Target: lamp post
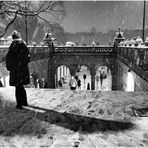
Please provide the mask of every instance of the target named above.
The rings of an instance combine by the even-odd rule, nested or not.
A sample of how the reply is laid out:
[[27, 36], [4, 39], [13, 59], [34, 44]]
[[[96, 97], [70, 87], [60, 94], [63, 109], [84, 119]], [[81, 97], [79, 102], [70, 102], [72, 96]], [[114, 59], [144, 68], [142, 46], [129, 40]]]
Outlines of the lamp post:
[[26, 46], [28, 43], [28, 28], [27, 15], [27, 1], [25, 1], [25, 28], [26, 40]]
[[144, 0], [144, 4], [143, 13], [143, 24], [142, 37], [144, 43], [145, 40], [145, 13], [146, 5], [146, 1]]

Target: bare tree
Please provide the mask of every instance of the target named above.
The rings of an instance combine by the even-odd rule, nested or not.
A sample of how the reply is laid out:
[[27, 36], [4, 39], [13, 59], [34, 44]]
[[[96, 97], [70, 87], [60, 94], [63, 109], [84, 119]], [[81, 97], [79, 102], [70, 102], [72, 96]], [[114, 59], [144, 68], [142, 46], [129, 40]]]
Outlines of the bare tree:
[[53, 22], [58, 22], [62, 21], [66, 14], [64, 6], [64, 3], [61, 1], [51, 1], [53, 0], [47, 1], [21, 1], [17, 0], [19, 1], [0, 1], [0, 37], [3, 37], [11, 25], [15, 22], [16, 18], [21, 17], [25, 17], [25, 20], [27, 20], [27, 17], [32, 16], [37, 17], [39, 21], [44, 21], [50, 24], [55, 23]]

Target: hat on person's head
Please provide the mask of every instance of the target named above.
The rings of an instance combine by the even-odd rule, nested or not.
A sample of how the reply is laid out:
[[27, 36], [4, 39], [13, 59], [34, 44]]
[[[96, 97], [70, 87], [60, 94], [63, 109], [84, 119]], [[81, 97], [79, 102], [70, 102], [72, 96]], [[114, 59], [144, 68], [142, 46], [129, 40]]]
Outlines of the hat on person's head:
[[15, 30], [14, 30], [12, 34], [12, 39], [17, 39], [21, 38], [21, 37], [20, 33]]

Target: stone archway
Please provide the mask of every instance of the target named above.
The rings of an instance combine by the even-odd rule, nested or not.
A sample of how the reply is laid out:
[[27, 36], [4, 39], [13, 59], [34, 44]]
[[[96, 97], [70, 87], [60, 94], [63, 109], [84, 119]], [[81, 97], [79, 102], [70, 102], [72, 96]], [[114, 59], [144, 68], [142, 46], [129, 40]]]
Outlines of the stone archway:
[[[96, 68], [95, 83], [95, 90], [102, 91], [111, 91], [112, 89], [112, 79], [111, 70], [106, 66], [100, 66]], [[101, 74], [105, 74], [104, 75], [103, 79], [101, 79]]]
[[[78, 67], [78, 72], [77, 70], [76, 74], [80, 80], [81, 82], [81, 90], [84, 90], [91, 89], [91, 77], [89, 67], [84, 65], [82, 65]], [[86, 75], [86, 79], [85, 77]]]
[[[48, 74], [47, 72], [48, 80], [48, 87], [51, 88], [55, 88], [57, 87], [57, 83], [55, 79], [58, 79], [59, 81], [59, 78], [56, 78], [57, 72], [57, 68], [62, 65], [69, 67], [70, 74], [71, 76], [75, 76], [78, 71], [79, 71], [81, 66], [85, 66], [89, 68], [89, 76], [90, 76], [89, 80], [91, 81], [87, 82], [90, 84], [90, 88], [91, 90], [95, 90], [95, 82], [96, 70], [96, 66], [99, 62], [100, 67], [101, 65], [105, 65], [108, 66], [111, 71], [112, 75], [112, 81], [114, 81], [115, 83], [111, 83], [115, 85], [116, 83], [116, 75], [117, 70], [115, 62], [116, 57], [110, 57], [107, 55], [102, 55], [96, 56], [96, 54], [91, 55], [87, 54], [88, 53], [78, 55], [77, 53], [73, 53], [69, 55], [70, 54], [64, 53], [65, 54], [57, 53], [57, 54], [51, 55], [50, 56], [48, 64]], [[117, 89], [116, 88], [116, 86], [112, 86], [113, 90]], [[88, 79], [88, 76], [87, 77]], [[86, 87], [85, 88], [86, 90]]]
[[[65, 65], [59, 65], [61, 66], [57, 66], [55, 77], [56, 83], [55, 81], [56, 85], [56, 89], [57, 87], [62, 88], [67, 88], [68, 86], [67, 87], [70, 78], [71, 76], [69, 67]], [[61, 82], [61, 86], [60, 84]]]

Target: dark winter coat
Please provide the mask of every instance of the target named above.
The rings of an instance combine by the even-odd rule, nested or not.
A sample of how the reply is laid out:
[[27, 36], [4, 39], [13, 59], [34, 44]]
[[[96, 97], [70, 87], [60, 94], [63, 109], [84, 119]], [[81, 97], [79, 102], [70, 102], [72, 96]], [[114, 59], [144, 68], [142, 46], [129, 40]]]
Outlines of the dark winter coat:
[[25, 44], [24, 44], [22, 40], [17, 40], [13, 41], [9, 48], [9, 50], [6, 56], [6, 66], [8, 71], [10, 71], [10, 81], [9, 79], [10, 86], [25, 85], [30, 83], [30, 79], [29, 72], [28, 63], [30, 62], [30, 58], [29, 51]]

